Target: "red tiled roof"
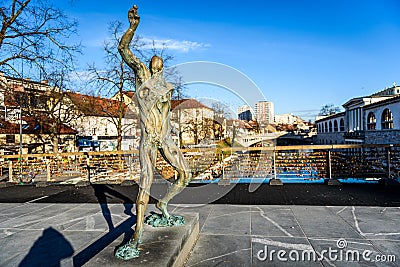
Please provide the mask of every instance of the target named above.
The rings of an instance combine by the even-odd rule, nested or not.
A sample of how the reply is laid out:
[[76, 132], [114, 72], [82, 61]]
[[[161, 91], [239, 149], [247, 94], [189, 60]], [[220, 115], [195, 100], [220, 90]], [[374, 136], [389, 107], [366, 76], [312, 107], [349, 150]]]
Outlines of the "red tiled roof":
[[136, 94], [132, 91], [124, 91], [123, 93], [127, 96], [131, 98], [133, 98], [135, 95]]
[[[47, 134], [51, 133], [50, 129], [51, 119], [47, 117], [43, 116], [40, 118], [40, 122], [31, 117], [23, 117], [22, 120], [27, 124], [23, 124], [22, 131], [23, 134], [36, 134], [38, 133]], [[20, 123], [12, 123], [3, 119], [0, 122], [0, 134], [20, 134]], [[70, 127], [64, 124], [61, 124], [59, 130], [59, 134], [77, 134], [77, 131]]]
[[[71, 100], [76, 107], [87, 116], [98, 116], [111, 117], [109, 116], [117, 117], [119, 114], [120, 106], [120, 102], [116, 100], [112, 100], [110, 99], [92, 96], [76, 93], [69, 92], [68, 95]], [[127, 106], [122, 102], [123, 108], [123, 113], [127, 112]]]
[[205, 105], [194, 99], [190, 99], [173, 100], [171, 100], [171, 108], [172, 110], [177, 109], [183, 109], [200, 108], [204, 108], [212, 110], [211, 108]]

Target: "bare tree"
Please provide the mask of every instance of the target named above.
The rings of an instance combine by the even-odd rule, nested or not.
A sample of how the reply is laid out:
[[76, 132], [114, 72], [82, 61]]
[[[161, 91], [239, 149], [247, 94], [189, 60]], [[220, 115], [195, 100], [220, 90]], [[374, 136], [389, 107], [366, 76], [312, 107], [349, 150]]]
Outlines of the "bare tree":
[[67, 44], [67, 40], [76, 32], [77, 26], [77, 22], [68, 18], [63, 11], [56, 7], [48, 0], [5, 0], [1, 1], [0, 12], [1, 21], [0, 36], [0, 70], [8, 75], [20, 77], [24, 64], [30, 71], [30, 76], [39, 75], [37, 76], [45, 77], [49, 68], [54, 69], [71, 69], [73, 66], [74, 54], [80, 51], [80, 45]]
[[[89, 71], [91, 75], [91, 83], [95, 85], [98, 89], [98, 94], [105, 96], [111, 97], [118, 94], [119, 105], [117, 114], [109, 114], [110, 122], [116, 126], [117, 132], [117, 149], [120, 150], [122, 145], [122, 136], [124, 131], [123, 126], [123, 119], [125, 115], [125, 110], [126, 110], [123, 96], [126, 91], [132, 91], [135, 87], [135, 75], [133, 71], [126, 66], [118, 51], [118, 46], [122, 30], [122, 23], [117, 21], [110, 24], [110, 30], [111, 38], [106, 40], [103, 47], [105, 56], [105, 68], [101, 69], [94, 65], [89, 66]], [[136, 39], [134, 44], [138, 44], [138, 39]]]
[[202, 140], [207, 139], [213, 138], [214, 136], [214, 123], [213, 119], [201, 116], [197, 117], [189, 117], [189, 119], [184, 122], [182, 122], [180, 128], [181, 126], [180, 138], [182, 141], [182, 135], [185, 133], [192, 137], [195, 145], [199, 144]]
[[38, 94], [32, 92], [25, 95], [22, 99], [24, 103], [19, 103], [26, 115], [34, 119], [41, 129], [35, 133], [44, 145], [47, 141], [45, 137], [50, 137], [50, 141], [52, 145], [54, 153], [58, 153], [59, 139], [60, 134], [70, 128], [67, 125], [79, 118], [81, 115], [71, 101], [69, 97], [67, 88], [69, 83], [67, 77], [69, 77], [65, 72], [61, 71], [62, 72], [56, 72], [48, 75], [49, 80], [43, 86], [43, 91]]
[[335, 106], [332, 104], [325, 104], [321, 109], [318, 115], [322, 116], [326, 116], [335, 114], [341, 112], [341, 109], [339, 107]]

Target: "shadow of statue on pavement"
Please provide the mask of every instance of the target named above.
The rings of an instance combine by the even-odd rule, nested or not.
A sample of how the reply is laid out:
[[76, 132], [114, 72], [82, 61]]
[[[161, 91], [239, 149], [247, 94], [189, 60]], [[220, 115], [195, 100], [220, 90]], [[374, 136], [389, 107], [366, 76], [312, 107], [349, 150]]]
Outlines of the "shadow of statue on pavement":
[[107, 198], [112, 198], [114, 197], [123, 200], [124, 209], [124, 213], [130, 216], [134, 216], [134, 215], [131, 210], [133, 206], [133, 201], [124, 195], [114, 189], [109, 185], [103, 184], [91, 184], [91, 185], [94, 190], [95, 195], [101, 208], [102, 214], [106, 221], [110, 231], [114, 229], [114, 225], [112, 221], [111, 211], [110, 210], [108, 206], [108, 203]]
[[49, 227], [43, 231], [42, 236], [37, 239], [29, 251], [29, 252], [24, 258], [19, 265], [19, 267], [25, 267], [48, 266], [60, 266], [61, 260], [72, 256], [74, 252], [73, 248], [69, 241], [59, 232], [53, 228]]

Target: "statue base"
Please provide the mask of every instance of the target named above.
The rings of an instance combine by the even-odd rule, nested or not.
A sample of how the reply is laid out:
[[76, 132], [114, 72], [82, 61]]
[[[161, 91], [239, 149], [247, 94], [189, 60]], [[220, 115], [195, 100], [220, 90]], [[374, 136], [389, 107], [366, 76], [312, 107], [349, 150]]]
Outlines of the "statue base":
[[142, 239], [142, 243], [139, 247], [139, 257], [129, 260], [124, 261], [119, 259], [114, 256], [115, 249], [121, 245], [124, 235], [121, 236], [86, 263], [85, 266], [159, 266], [183, 266], [189, 254], [197, 239], [199, 232], [198, 213], [185, 213], [180, 215], [184, 216], [185, 221], [184, 225], [169, 227], [155, 227], [145, 224]]

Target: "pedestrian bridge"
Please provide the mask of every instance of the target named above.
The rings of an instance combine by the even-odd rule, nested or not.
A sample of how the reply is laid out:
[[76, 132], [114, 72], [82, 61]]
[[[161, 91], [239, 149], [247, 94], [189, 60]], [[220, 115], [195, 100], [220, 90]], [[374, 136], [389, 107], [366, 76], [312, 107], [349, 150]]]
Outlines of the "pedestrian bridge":
[[[373, 145], [342, 144], [344, 145], [326, 145], [243, 147], [203, 148], [181, 149], [195, 179], [212, 179], [221, 177], [238, 178], [255, 178], [280, 177], [312, 179], [321, 178], [389, 178], [400, 179], [400, 144], [388, 145], [389, 144]], [[44, 181], [49, 182], [84, 181], [115, 183], [120, 183], [126, 180], [138, 180], [140, 175], [139, 151], [135, 150], [127, 151], [71, 152], [70, 153], [44, 154], [0, 155], [0, 177], [11, 182], [30, 182], [32, 173], [36, 182]], [[174, 180], [176, 174], [174, 169], [158, 154], [156, 166], [157, 172], [164, 178]], [[247, 145], [265, 140], [272, 140], [272, 133], [267, 136], [259, 136], [249, 140], [245, 140]]]
[[277, 138], [286, 134], [286, 132], [277, 132], [275, 133], [267, 133], [255, 135], [242, 134], [238, 134], [235, 138], [235, 142], [239, 143], [241, 146], [246, 147], [250, 147], [258, 143], [260, 143], [266, 141], [273, 141], [277, 139]]

